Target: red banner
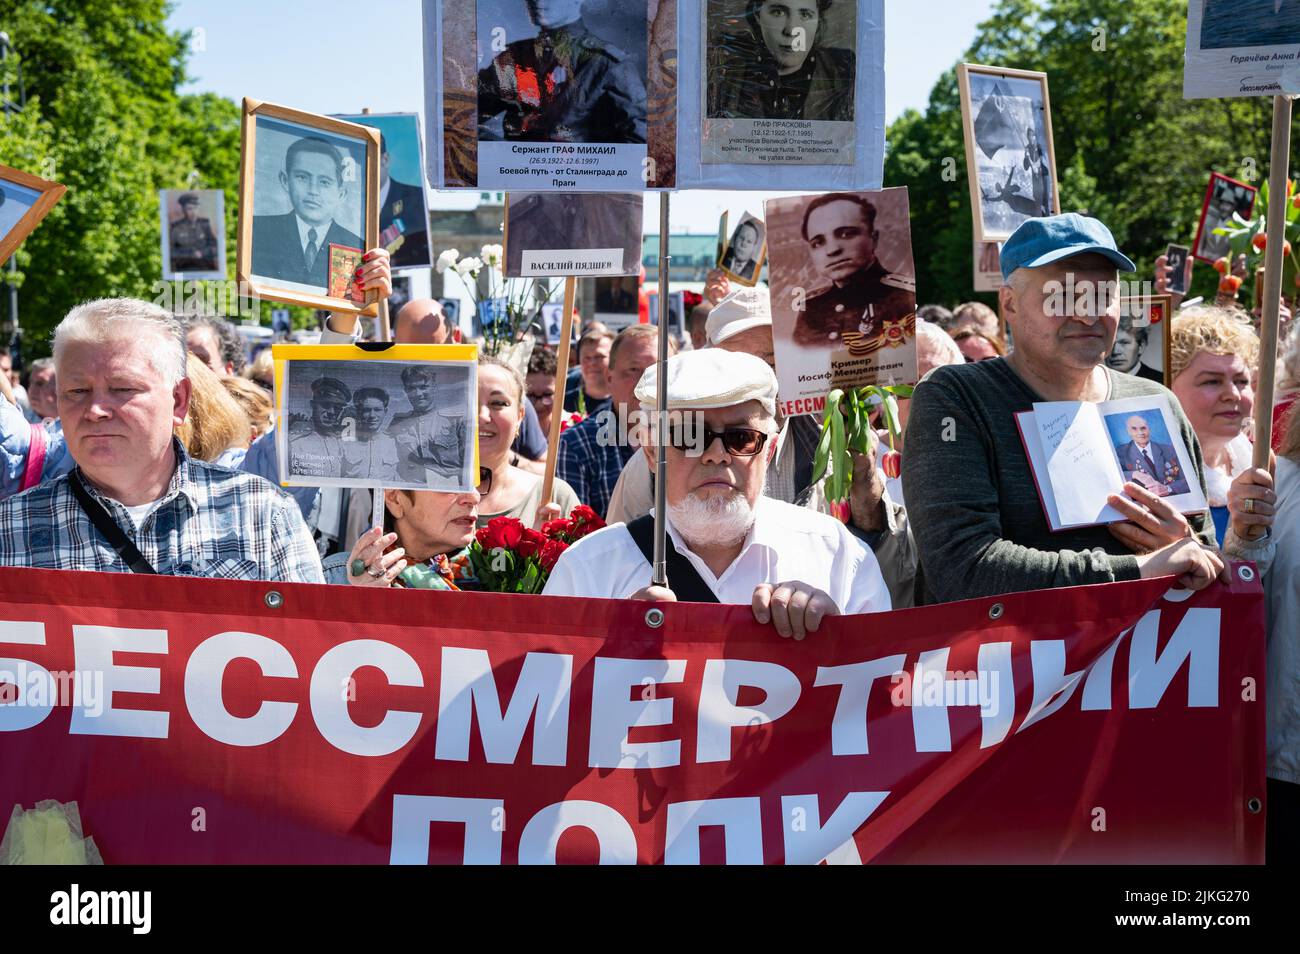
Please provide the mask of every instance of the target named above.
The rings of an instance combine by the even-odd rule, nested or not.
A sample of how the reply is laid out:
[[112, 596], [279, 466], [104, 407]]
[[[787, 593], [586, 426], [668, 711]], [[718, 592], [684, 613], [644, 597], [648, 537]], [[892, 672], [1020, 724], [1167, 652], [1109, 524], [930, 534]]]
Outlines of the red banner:
[[730, 862], [1255, 863], [1263, 861], [1264, 668], [1263, 599], [1249, 568], [1233, 583], [1191, 595], [1154, 581], [1028, 593], [879, 615], [833, 618], [802, 643], [783, 639], [741, 607], [666, 604], [658, 621], [645, 603], [13, 570], [0, 571], [0, 807], [77, 801], [85, 829], [108, 863]]

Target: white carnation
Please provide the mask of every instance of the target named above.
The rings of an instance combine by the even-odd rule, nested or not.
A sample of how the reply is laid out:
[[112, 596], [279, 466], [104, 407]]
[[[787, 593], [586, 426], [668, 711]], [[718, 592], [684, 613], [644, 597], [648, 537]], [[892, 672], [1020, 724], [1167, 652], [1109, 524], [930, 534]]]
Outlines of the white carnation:
[[484, 262], [493, 267], [499, 267], [502, 261], [504, 251], [502, 245], [498, 244], [489, 244], [483, 246], [481, 250], [481, 256]]
[[459, 252], [455, 249], [448, 249], [440, 254], [437, 260], [435, 268], [439, 274], [443, 274], [449, 268], [454, 266], [459, 258]]
[[462, 276], [478, 272], [483, 266], [483, 261], [476, 257], [470, 257], [456, 262], [454, 266], [455, 271]]

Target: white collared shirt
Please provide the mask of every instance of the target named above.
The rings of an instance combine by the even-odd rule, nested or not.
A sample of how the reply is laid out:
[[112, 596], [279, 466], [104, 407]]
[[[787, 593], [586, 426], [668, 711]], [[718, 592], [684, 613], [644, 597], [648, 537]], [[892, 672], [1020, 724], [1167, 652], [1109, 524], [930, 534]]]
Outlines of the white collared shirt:
[[314, 230], [316, 235], [317, 255], [324, 246], [325, 238], [332, 224], [332, 219], [321, 225], [312, 225], [304, 220], [295, 213], [295, 218], [300, 237], [300, 246], [305, 256], [309, 240], [309, 231]]
[[[718, 578], [698, 556], [691, 552], [669, 520], [667, 531], [678, 551], [684, 555], [723, 604], [750, 605], [755, 587], [763, 583], [803, 582], [828, 594], [843, 614], [890, 611], [891, 599], [872, 550], [835, 518], [763, 496], [755, 504], [755, 520], [735, 561]], [[604, 528], [572, 545], [559, 559], [543, 591], [544, 595], [624, 599], [650, 584], [652, 568], [623, 524]]]
[[386, 204], [392, 181], [390, 176], [383, 184], [382, 183], [379, 198], [379, 208], [383, 208]]

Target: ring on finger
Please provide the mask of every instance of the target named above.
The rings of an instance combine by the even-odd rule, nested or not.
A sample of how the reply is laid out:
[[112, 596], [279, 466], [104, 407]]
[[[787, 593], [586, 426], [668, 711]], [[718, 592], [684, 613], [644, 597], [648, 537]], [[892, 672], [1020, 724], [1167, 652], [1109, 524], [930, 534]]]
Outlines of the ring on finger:
[[1255, 511], [1255, 502], [1253, 498], [1246, 498], [1243, 505], [1244, 512], [1248, 514], [1253, 514]]
[[385, 575], [383, 571], [377, 571], [372, 567], [367, 567], [367, 574], [375, 579], [381, 579]]

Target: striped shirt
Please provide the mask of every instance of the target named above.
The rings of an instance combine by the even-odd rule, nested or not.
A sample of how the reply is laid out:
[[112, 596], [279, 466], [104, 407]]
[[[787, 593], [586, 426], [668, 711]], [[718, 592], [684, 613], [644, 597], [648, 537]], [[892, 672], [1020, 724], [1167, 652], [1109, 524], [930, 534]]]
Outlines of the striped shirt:
[[159, 574], [292, 582], [323, 583], [321, 561], [297, 507], [289, 497], [262, 478], [191, 459], [178, 440], [172, 440], [178, 463], [166, 493], [138, 527], [124, 504], [104, 496], [82, 478], [79, 469], [0, 502], [0, 565], [51, 569], [129, 572], [129, 567], [97, 529], [74, 496], [69, 481], [78, 480], [99, 501]]

